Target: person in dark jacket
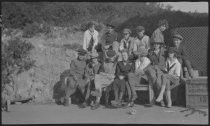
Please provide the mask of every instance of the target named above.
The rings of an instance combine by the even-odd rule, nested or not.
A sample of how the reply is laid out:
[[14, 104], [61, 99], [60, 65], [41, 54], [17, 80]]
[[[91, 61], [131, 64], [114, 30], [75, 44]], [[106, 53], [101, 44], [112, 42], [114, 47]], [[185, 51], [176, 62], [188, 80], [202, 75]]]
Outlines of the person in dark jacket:
[[[191, 78], [194, 78], [194, 75], [192, 67], [190, 61], [188, 59], [186, 49], [183, 43], [182, 44], [183, 38], [180, 34], [176, 33], [175, 33], [172, 35], [174, 47], [177, 49], [177, 54], [176, 54], [179, 61], [182, 65], [182, 66], [187, 67], [187, 69]], [[183, 74], [183, 71], [182, 72]]]
[[112, 50], [116, 51], [114, 52], [118, 54], [119, 47], [118, 36], [117, 32], [115, 32], [114, 27], [115, 29], [115, 25], [111, 23], [108, 23], [107, 26], [107, 31], [106, 33], [102, 35], [101, 39], [101, 43], [103, 51]]
[[[116, 100], [112, 101], [112, 105], [116, 107], [121, 107], [122, 104], [121, 104], [123, 96], [125, 94], [126, 84], [127, 80], [128, 82], [128, 75], [130, 72], [134, 72], [135, 69], [134, 64], [128, 61], [128, 54], [126, 50], [125, 49], [122, 53], [122, 61], [119, 61], [116, 66], [115, 76], [116, 76], [115, 80], [114, 80], [113, 84], [115, 99]], [[127, 89], [130, 90], [130, 88]]]
[[[64, 106], [69, 106], [70, 100], [70, 96], [75, 93], [75, 92], [77, 88], [78, 87], [82, 94], [83, 95], [85, 95], [85, 87], [87, 86], [88, 82], [88, 78], [84, 76], [85, 72], [86, 64], [86, 60], [85, 62], [87, 51], [83, 49], [79, 49], [78, 52], [78, 58], [72, 61], [71, 60], [70, 69], [70, 74], [65, 80], [64, 86], [61, 87], [64, 87], [65, 96], [64, 101]], [[84, 101], [84, 104], [86, 104], [86, 98]]]

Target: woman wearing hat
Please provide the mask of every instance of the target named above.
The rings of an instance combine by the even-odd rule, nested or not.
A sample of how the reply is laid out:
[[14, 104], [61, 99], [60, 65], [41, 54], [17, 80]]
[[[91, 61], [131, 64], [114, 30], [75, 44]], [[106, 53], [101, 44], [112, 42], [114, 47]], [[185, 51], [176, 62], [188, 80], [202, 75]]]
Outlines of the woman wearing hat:
[[91, 52], [95, 51], [95, 48], [98, 43], [98, 37], [99, 33], [95, 30], [95, 24], [93, 22], [89, 22], [87, 26], [88, 29], [84, 32], [83, 47], [83, 49], [88, 51]]
[[176, 33], [172, 35], [174, 47], [177, 49], [177, 57], [179, 61], [182, 65], [187, 67], [187, 69], [191, 78], [194, 78], [194, 75], [192, 67], [190, 62], [187, 58], [187, 57], [186, 53], [187, 54], [185, 46], [182, 44], [181, 44], [183, 40], [183, 38], [180, 34]]
[[95, 75], [95, 86], [96, 92], [99, 92], [96, 94], [100, 94], [96, 96], [96, 100], [95, 107], [92, 109], [96, 109], [100, 107], [100, 100], [102, 93], [102, 88], [109, 86], [113, 81], [115, 77], [115, 72], [117, 61], [117, 56], [115, 52], [116, 51], [110, 50], [108, 50], [105, 54], [104, 60], [102, 66], [102, 71], [104, 72], [99, 72], [101, 73]]
[[[147, 75], [151, 82], [150, 84], [151, 84], [153, 90], [151, 91], [155, 90], [154, 91], [156, 97], [159, 93], [158, 94], [160, 87], [161, 89], [161, 80], [162, 82], [161, 78], [163, 74], [162, 71], [163, 70], [165, 69], [166, 54], [166, 50], [163, 45], [165, 44], [162, 42], [156, 42], [152, 41], [151, 44], [151, 49], [149, 49], [148, 54], [148, 58], [150, 59], [151, 63], [150, 68], [146, 70]], [[160, 101], [161, 105], [161, 106], [165, 106], [164, 102], [162, 100], [161, 103]], [[155, 104], [154, 103], [154, 98], [152, 102], [151, 100], [151, 105]], [[151, 97], [153, 97], [152, 95]]]
[[135, 89], [135, 85], [139, 85], [141, 82], [142, 78], [147, 80], [147, 78], [145, 74], [144, 75], [144, 71], [146, 71], [147, 67], [149, 67], [151, 61], [150, 61], [148, 57], [147, 59], [147, 54], [148, 54], [146, 49], [143, 49], [143, 51], [142, 49], [140, 53], [139, 51], [138, 58], [135, 63], [135, 72], [133, 73], [129, 73], [128, 76], [128, 80], [131, 87], [132, 97], [131, 102], [132, 106], [134, 103], [133, 103], [134, 101], [137, 97]]
[[152, 33], [151, 40], [153, 42], [157, 42], [164, 43], [165, 45], [164, 36], [163, 32], [167, 29], [169, 28], [168, 21], [165, 19], [162, 20], [159, 20], [158, 24], [158, 28]]
[[159, 102], [163, 100], [163, 95], [165, 91], [166, 88], [166, 96], [167, 100], [168, 104], [167, 102], [167, 107], [171, 107], [172, 106], [171, 95], [171, 89], [172, 89], [178, 85], [179, 85], [181, 70], [181, 65], [176, 57], [176, 50], [177, 52], [176, 48], [172, 47], [171, 46], [168, 50], [168, 56], [166, 62], [165, 75], [164, 80], [162, 84], [160, 93], [156, 100], [156, 102]]

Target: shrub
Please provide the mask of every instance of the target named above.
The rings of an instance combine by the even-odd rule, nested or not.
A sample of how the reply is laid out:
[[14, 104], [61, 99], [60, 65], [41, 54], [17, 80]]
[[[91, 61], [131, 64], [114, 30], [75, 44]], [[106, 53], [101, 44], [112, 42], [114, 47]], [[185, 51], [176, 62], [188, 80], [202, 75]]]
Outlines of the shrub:
[[4, 88], [6, 85], [11, 83], [14, 84], [13, 80], [15, 76], [25, 71], [27, 71], [33, 67], [35, 62], [34, 60], [29, 57], [30, 51], [30, 50], [34, 48], [34, 46], [30, 43], [22, 40], [18, 38], [13, 39], [15, 40], [9, 40], [7, 44], [3, 43], [2, 44], [2, 61], [1, 65], [2, 71], [2, 90], [4, 90]]

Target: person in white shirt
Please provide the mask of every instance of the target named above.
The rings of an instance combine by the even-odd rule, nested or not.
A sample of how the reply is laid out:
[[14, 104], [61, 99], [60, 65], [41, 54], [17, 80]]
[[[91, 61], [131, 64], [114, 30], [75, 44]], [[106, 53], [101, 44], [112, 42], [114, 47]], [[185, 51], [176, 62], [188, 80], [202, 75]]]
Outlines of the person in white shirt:
[[128, 79], [129, 85], [130, 83], [132, 97], [131, 102], [133, 105], [133, 102], [137, 97], [135, 90], [135, 85], [139, 85], [142, 81], [141, 81], [142, 79], [147, 80], [147, 76], [145, 75], [145, 71], [148, 67], [150, 65], [150, 61], [149, 58], [146, 57], [148, 53], [146, 49], [144, 49], [140, 52], [139, 53], [138, 58], [135, 63], [135, 72], [133, 73], [129, 73], [128, 75]]
[[149, 36], [148, 36], [144, 34], [145, 32], [145, 28], [142, 26], [137, 26], [136, 31], [137, 37], [135, 37], [133, 47], [133, 53], [136, 54], [134, 53], [139, 54], [137, 53], [143, 49], [141, 48], [144, 48], [148, 51], [150, 48], [150, 41]]
[[168, 104], [167, 102], [167, 107], [171, 108], [170, 107], [172, 106], [171, 95], [171, 89], [172, 89], [178, 85], [179, 85], [181, 70], [181, 65], [176, 57], [176, 49], [174, 47], [170, 47], [168, 51], [168, 57], [166, 61], [166, 67], [164, 72], [165, 77], [163, 79], [166, 81], [163, 81], [160, 93], [157, 99], [155, 100], [158, 102], [162, 101], [163, 99], [163, 95], [165, 91], [166, 88], [166, 96], [167, 100]]
[[95, 48], [97, 46], [98, 42], [98, 38], [99, 34], [98, 31], [95, 30], [95, 24], [93, 22], [89, 22], [87, 26], [88, 28], [84, 33], [83, 45], [83, 49], [89, 51], [87, 52], [92, 52], [96, 51]]

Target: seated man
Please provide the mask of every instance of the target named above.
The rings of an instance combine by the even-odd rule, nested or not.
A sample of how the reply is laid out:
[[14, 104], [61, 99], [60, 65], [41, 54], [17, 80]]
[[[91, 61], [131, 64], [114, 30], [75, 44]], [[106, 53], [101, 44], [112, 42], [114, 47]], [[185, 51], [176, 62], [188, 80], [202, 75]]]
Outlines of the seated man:
[[162, 101], [163, 99], [163, 95], [165, 91], [166, 88], [166, 96], [167, 100], [168, 104], [167, 102], [167, 107], [171, 108], [170, 107], [172, 106], [171, 95], [171, 89], [172, 89], [178, 85], [180, 80], [181, 66], [181, 65], [177, 59], [176, 56], [176, 49], [172, 47], [170, 47], [168, 51], [168, 57], [166, 61], [165, 76], [163, 79], [165, 81], [163, 81], [160, 93], [157, 99], [155, 100], [158, 102]]
[[[94, 85], [95, 74], [99, 74], [100, 70], [102, 70], [101, 67], [102, 66], [101, 63], [98, 62], [98, 54], [96, 53], [91, 53], [90, 57], [90, 61], [87, 65], [85, 71], [85, 78], [86, 76], [89, 80], [88, 86], [87, 89], [86, 98], [84, 99], [88, 99], [90, 97], [90, 93], [92, 89], [93, 91]], [[86, 101], [85, 103], [80, 106], [80, 107], [85, 108], [87, 105]]]
[[[70, 67], [70, 71], [69, 76], [64, 80], [66, 80], [62, 87], [64, 88], [65, 95], [64, 106], [69, 106], [70, 100], [70, 96], [75, 93], [75, 92], [77, 88], [78, 87], [84, 97], [85, 87], [87, 86], [88, 82], [88, 78], [84, 77], [84, 76], [86, 65], [85, 56], [86, 58], [87, 51], [86, 51], [83, 49], [79, 49], [78, 52], [78, 56], [76, 60], [71, 61]], [[85, 98], [84, 102], [86, 100]]]
[[[122, 61], [121, 61], [117, 63], [115, 75], [116, 77], [113, 83], [114, 92], [115, 98], [115, 100], [111, 102], [113, 106], [117, 107], [121, 107], [121, 104], [124, 93], [125, 93], [126, 83], [128, 80], [128, 73], [133, 72], [134, 72], [134, 67], [133, 63], [129, 62], [128, 59], [128, 54], [126, 50], [125, 49], [122, 53]], [[128, 90], [130, 90], [129, 88]]]
[[181, 44], [183, 40], [183, 37], [179, 34], [175, 33], [177, 34], [173, 34], [173, 42], [174, 46], [177, 50], [177, 57], [179, 61], [182, 65], [182, 66], [186, 66], [188, 71], [191, 78], [195, 78], [194, 77], [193, 69], [192, 69], [190, 61], [187, 59], [186, 50], [184, 45], [182, 44]]
[[96, 95], [96, 102], [94, 107], [92, 108], [93, 110], [99, 108], [100, 106], [100, 100], [102, 93], [102, 88], [109, 86], [113, 81], [115, 77], [115, 70], [117, 62], [117, 58], [118, 58], [115, 52], [116, 51], [110, 50], [106, 52], [105, 53], [104, 57], [105, 56], [102, 66], [102, 68], [104, 72], [100, 72], [100, 73], [95, 75], [95, 88], [98, 95]]
[[[131, 30], [127, 28], [126, 27], [123, 31], [123, 35], [124, 35], [122, 40], [120, 41], [119, 50], [121, 52], [124, 50], [126, 50], [128, 53], [129, 58], [132, 54], [133, 46], [134, 38], [130, 36], [131, 32]], [[120, 54], [119, 61], [121, 61], [122, 60], [122, 56]]]
[[142, 77], [143, 78], [147, 80], [147, 78], [145, 74], [144, 73], [144, 72], [149, 65], [150, 64], [150, 60], [146, 57], [147, 55], [147, 50], [145, 49], [140, 52], [139, 53], [138, 59], [136, 60], [135, 65], [135, 73], [129, 73], [128, 76], [128, 80], [131, 87], [132, 97], [133, 95], [131, 103], [133, 106], [134, 102], [134, 101], [137, 97], [137, 95], [135, 89], [135, 85], [139, 85], [141, 81]]
[[114, 31], [115, 25], [111, 23], [107, 24], [107, 31], [106, 33], [102, 35], [101, 39], [101, 43], [103, 51], [112, 50], [114, 50], [116, 54], [117, 53], [118, 55], [119, 44], [118, 40], [118, 36], [117, 32]]

